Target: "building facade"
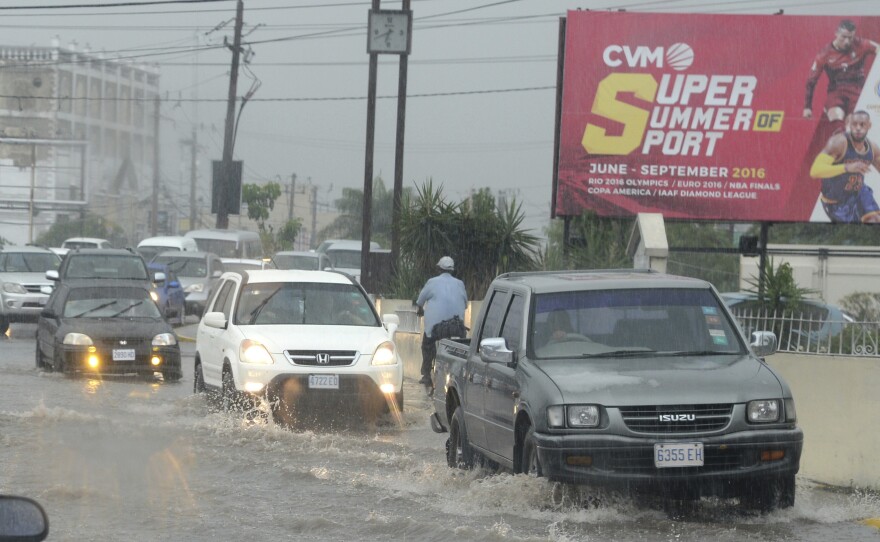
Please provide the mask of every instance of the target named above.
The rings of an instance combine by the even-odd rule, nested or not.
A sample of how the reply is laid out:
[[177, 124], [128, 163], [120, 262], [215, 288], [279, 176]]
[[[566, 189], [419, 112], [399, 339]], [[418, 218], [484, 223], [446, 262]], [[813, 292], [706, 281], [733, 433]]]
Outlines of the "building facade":
[[[19, 245], [34, 240], [55, 222], [77, 218], [85, 211], [102, 216], [107, 223], [124, 229], [128, 244], [133, 244], [150, 232], [157, 125], [155, 121], [159, 105], [159, 72], [157, 67], [108, 58], [71, 44], [63, 48], [55, 39], [50, 47], [0, 46], [0, 220], [3, 224], [3, 237]], [[160, 233], [170, 233], [176, 226], [178, 218], [157, 212]], [[160, 189], [160, 209], [169, 207], [161, 204], [163, 194]]]

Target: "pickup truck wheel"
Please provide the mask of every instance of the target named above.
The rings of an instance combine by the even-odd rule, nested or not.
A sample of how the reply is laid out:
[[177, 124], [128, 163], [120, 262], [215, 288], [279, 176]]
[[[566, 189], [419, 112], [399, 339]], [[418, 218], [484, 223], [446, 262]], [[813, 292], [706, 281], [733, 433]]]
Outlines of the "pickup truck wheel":
[[768, 512], [778, 508], [789, 508], [793, 506], [795, 501], [795, 475], [789, 475], [782, 477], [769, 480], [759, 484], [751, 484], [743, 490], [744, 492], [741, 498], [741, 502], [746, 508], [758, 510], [762, 512]]
[[474, 465], [474, 454], [468, 441], [464, 421], [462, 408], [457, 406], [450, 421], [449, 436], [446, 445], [447, 459], [447, 463], [450, 468], [471, 469]]
[[522, 472], [532, 477], [542, 477], [543, 475], [534, 439], [534, 428], [530, 426], [524, 437], [522, 448], [521, 464]]

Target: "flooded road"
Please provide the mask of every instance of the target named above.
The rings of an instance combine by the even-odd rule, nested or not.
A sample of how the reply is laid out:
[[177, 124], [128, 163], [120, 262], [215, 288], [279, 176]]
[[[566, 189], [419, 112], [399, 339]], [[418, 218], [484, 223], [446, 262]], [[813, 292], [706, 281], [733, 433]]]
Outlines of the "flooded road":
[[34, 369], [34, 326], [19, 325], [0, 341], [0, 492], [30, 496], [43, 504], [50, 518], [50, 540], [78, 541], [105, 540], [330, 540], [636, 541], [771, 540], [780, 541], [879, 540], [878, 529], [860, 523], [862, 519], [880, 517], [880, 498], [875, 495], [827, 488], [799, 477], [795, 507], [764, 515], [736, 511], [733, 501], [703, 501], [686, 510], [668, 510], [659, 502], [635, 503], [622, 496], [596, 494], [527, 477], [481, 471], [465, 472], [448, 469], [444, 453], [445, 435], [433, 434], [428, 425], [429, 404], [417, 382], [406, 379], [404, 414], [399, 418], [389, 417], [370, 427], [341, 422], [340, 427], [293, 431], [262, 421], [250, 422], [244, 414], [216, 411], [204, 397], [192, 394], [192, 343], [183, 343], [184, 377], [180, 383], [120, 378], [70, 378]]

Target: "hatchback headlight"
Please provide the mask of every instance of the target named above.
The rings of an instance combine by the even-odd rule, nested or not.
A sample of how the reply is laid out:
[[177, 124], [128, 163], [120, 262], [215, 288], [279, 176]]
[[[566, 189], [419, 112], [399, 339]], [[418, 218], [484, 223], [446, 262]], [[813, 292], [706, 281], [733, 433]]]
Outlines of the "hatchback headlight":
[[67, 345], [88, 346], [94, 345], [92, 339], [87, 335], [80, 333], [72, 332], [66, 334], [63, 340], [63, 344]]
[[27, 291], [21, 284], [8, 282], [3, 284], [2, 288], [4, 292], [14, 294], [27, 294]]
[[770, 400], [760, 400], [750, 401], [747, 405], [747, 411], [748, 421], [754, 423], [763, 423], [779, 421], [780, 415], [780, 405], [778, 400], [774, 399]]
[[239, 360], [244, 363], [257, 364], [273, 364], [274, 361], [271, 355], [265, 347], [265, 346], [258, 342], [250, 339], [246, 339], [241, 342], [240, 347]]
[[152, 300], [156, 303], [160, 302], [159, 301], [159, 296], [157, 292], [153, 290], [152, 289], [149, 293]]
[[155, 336], [152, 340], [152, 346], [172, 346], [177, 344], [177, 340], [176, 336], [172, 333], [163, 333]]
[[187, 293], [199, 293], [203, 291], [204, 291], [204, 284], [202, 283], [195, 283], [186, 287], [184, 290]]
[[394, 345], [391, 341], [386, 341], [378, 346], [373, 355], [371, 365], [392, 365], [396, 363], [396, 359]]

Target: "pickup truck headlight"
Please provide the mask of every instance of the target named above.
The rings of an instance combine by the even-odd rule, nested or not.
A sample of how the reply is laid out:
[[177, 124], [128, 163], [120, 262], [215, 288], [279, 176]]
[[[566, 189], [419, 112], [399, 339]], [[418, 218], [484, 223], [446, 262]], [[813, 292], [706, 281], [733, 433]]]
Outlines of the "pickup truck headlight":
[[87, 335], [80, 333], [71, 332], [66, 334], [63, 340], [63, 344], [68, 345], [89, 346], [93, 345], [92, 339]]
[[8, 282], [3, 284], [2, 288], [4, 292], [8, 293], [17, 294], [27, 294], [27, 291], [21, 284]]
[[780, 415], [780, 406], [779, 401], [775, 399], [769, 400], [760, 400], [750, 401], [747, 405], [747, 411], [748, 421], [752, 423], [763, 423], [779, 421]]
[[373, 365], [392, 365], [396, 363], [394, 345], [391, 341], [386, 341], [378, 346], [373, 355], [371, 363]]
[[574, 428], [597, 427], [600, 421], [600, 414], [598, 405], [554, 405], [547, 408], [547, 422], [549, 427], [556, 428], [570, 427]]
[[576, 405], [567, 407], [567, 413], [568, 425], [571, 427], [598, 427], [600, 418], [598, 405]]
[[253, 364], [273, 364], [274, 361], [271, 355], [265, 347], [260, 343], [256, 341], [248, 339], [241, 341], [239, 358], [241, 362]]
[[177, 344], [176, 336], [172, 333], [162, 333], [155, 336], [152, 340], [152, 346], [172, 346]]

